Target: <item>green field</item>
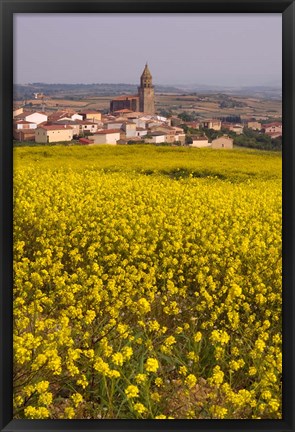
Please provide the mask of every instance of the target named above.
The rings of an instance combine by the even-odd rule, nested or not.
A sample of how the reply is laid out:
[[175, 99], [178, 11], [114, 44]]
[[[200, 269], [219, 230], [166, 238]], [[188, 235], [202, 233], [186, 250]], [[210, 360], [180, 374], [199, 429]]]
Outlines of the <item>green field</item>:
[[221, 150], [147, 146], [57, 146], [15, 147], [14, 154], [14, 418], [49, 419], [277, 419], [282, 417], [281, 394], [281, 299], [282, 158], [280, 153], [239, 149]]

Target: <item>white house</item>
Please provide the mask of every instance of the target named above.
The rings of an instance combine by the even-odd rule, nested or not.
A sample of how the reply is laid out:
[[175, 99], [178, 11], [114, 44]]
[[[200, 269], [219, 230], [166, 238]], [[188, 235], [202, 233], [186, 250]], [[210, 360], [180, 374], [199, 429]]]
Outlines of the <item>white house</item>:
[[104, 127], [107, 129], [121, 129], [121, 128], [126, 120], [115, 120], [113, 121], [109, 121], [104, 123]]
[[166, 142], [166, 134], [164, 133], [153, 132], [148, 134], [147, 138], [145, 138], [145, 142], [148, 143], [153, 143], [153, 144]]
[[136, 127], [136, 136], [140, 137], [144, 137], [148, 132], [147, 129], [140, 127]]
[[272, 122], [274, 123], [265, 124], [262, 126], [265, 131], [266, 134], [273, 133], [280, 133], [282, 136], [282, 123], [278, 122]]
[[19, 130], [20, 129], [34, 129], [38, 126], [36, 125], [38, 124], [24, 120], [20, 120], [15, 122], [14, 123], [15, 128]]
[[73, 130], [71, 126], [65, 125], [43, 125], [45, 126], [40, 126], [35, 129], [35, 141], [38, 143], [48, 143], [52, 142], [71, 141], [73, 138]]
[[71, 118], [73, 120], [81, 120], [81, 121], [83, 120], [83, 116], [77, 113], [76, 113], [72, 115]]
[[86, 132], [95, 133], [99, 128], [97, 123], [95, 123], [85, 120], [87, 121], [84, 121], [76, 120], [76, 123], [78, 123], [80, 127], [80, 133]]
[[126, 138], [136, 137], [137, 135], [136, 124], [132, 122], [124, 122], [122, 126], [122, 130], [125, 132], [126, 136]]
[[192, 143], [188, 145], [191, 147], [201, 148], [205, 147], [209, 147], [212, 145], [210, 145], [207, 137], [205, 136], [201, 136], [197, 137], [193, 137], [192, 139]]
[[118, 140], [120, 139], [120, 130], [115, 129], [111, 129], [109, 130], [103, 130], [95, 132], [92, 138], [93, 140], [94, 138], [94, 144], [109, 144], [116, 145]]
[[239, 135], [240, 134], [244, 133], [243, 132], [243, 125], [239, 124], [235, 124], [231, 126], [230, 129], [232, 131]]
[[147, 119], [145, 118], [139, 117], [129, 116], [127, 117], [129, 121], [131, 121], [135, 123], [137, 127], [144, 128], [146, 127], [146, 123]]
[[73, 131], [73, 135], [79, 135], [80, 133], [80, 126], [77, 122], [70, 120], [60, 120], [55, 123], [55, 124], [62, 125], [67, 125], [72, 127]]
[[213, 140], [211, 145], [212, 149], [232, 149], [233, 147], [233, 139], [225, 135], [224, 136], [217, 138]]

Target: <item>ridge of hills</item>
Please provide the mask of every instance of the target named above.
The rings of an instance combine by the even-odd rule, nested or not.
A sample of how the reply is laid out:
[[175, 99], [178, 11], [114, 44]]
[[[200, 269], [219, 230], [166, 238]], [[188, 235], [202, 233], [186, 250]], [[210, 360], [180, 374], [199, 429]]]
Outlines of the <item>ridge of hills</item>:
[[[138, 86], [133, 84], [118, 83], [114, 84], [108, 83], [101, 83], [85, 84], [81, 83], [73, 84], [53, 83], [55, 84], [41, 83], [30, 83], [26, 84], [14, 84], [13, 89], [14, 100], [18, 100], [31, 99], [35, 93], [43, 93], [45, 97], [76, 100], [86, 97], [92, 96], [111, 96], [113, 97], [125, 94], [137, 94]], [[221, 93], [232, 95], [248, 96], [273, 99], [282, 99], [282, 91], [280, 87], [264, 86], [243, 87], [215, 86], [193, 84], [188, 85], [181, 85], [177, 86], [169, 85], [155, 85], [155, 93], [167, 93], [188, 95], [194, 93], [204, 94]]]

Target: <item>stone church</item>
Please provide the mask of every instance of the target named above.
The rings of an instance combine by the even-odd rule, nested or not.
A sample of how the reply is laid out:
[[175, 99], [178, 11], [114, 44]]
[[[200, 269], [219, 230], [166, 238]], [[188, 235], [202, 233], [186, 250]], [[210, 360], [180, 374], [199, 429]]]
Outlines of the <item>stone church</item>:
[[155, 114], [154, 93], [154, 87], [152, 83], [152, 76], [149, 69], [147, 64], [146, 64], [140, 79], [140, 85], [138, 88], [138, 95], [132, 95], [120, 96], [112, 100], [110, 104], [110, 111], [113, 112], [125, 109], [140, 112], [147, 114]]

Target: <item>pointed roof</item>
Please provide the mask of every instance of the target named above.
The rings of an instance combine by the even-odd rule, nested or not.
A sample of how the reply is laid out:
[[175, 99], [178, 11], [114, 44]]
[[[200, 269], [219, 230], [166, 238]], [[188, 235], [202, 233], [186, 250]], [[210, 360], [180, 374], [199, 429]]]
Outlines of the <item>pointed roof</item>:
[[147, 78], [151, 78], [152, 76], [148, 67], [148, 63], [146, 63], [146, 64], [141, 77], [143, 78], [143, 77]]

